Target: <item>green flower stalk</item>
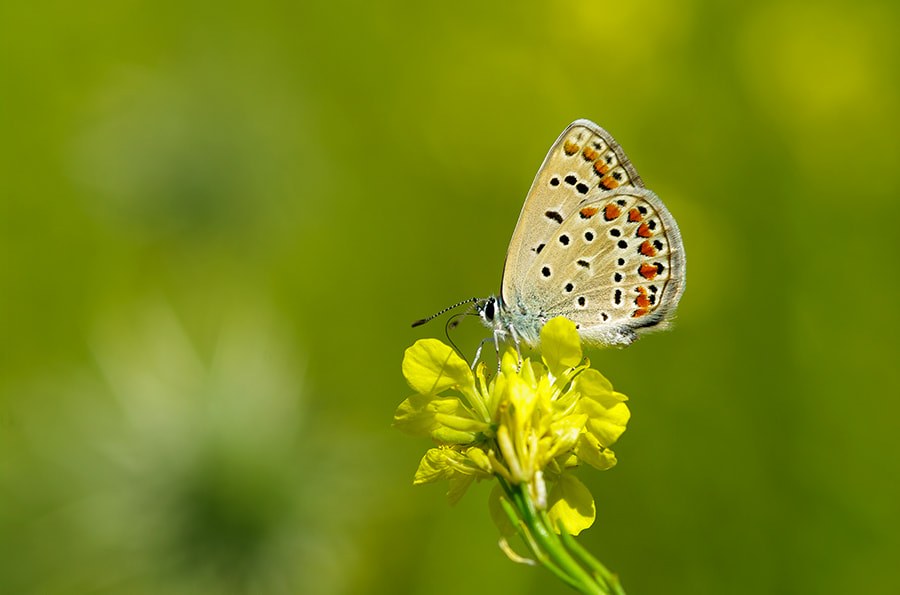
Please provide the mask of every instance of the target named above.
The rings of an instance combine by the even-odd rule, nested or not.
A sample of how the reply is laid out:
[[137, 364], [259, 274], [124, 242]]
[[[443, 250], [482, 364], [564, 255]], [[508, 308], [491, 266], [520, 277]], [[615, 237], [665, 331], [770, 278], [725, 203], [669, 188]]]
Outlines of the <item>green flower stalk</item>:
[[[580, 593], [625, 595], [616, 577], [571, 538], [592, 525], [596, 512], [593, 496], [571, 470], [583, 463], [604, 471], [617, 463], [611, 447], [624, 431], [630, 415], [624, 395], [613, 390], [611, 383], [584, 358], [575, 324], [562, 317], [549, 321], [541, 331], [542, 363], [528, 358], [521, 362], [512, 346], [502, 354], [499, 374], [489, 379], [488, 368], [482, 361], [473, 372], [454, 350], [437, 339], [422, 339], [407, 349], [401, 369], [414, 393], [396, 409], [393, 426], [412, 435], [432, 438], [436, 445], [425, 453], [415, 474], [414, 485], [449, 480], [449, 502], [456, 503], [474, 481], [496, 478], [498, 482], [491, 495], [490, 511], [502, 535], [500, 547], [514, 561], [532, 564], [539, 562]], [[505, 539], [514, 533], [522, 537], [532, 558], [517, 555]]]

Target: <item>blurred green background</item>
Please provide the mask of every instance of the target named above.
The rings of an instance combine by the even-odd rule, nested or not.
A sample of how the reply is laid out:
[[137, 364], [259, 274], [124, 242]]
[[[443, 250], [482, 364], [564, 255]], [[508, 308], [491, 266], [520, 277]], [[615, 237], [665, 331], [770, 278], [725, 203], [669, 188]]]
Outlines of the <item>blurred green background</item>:
[[[411, 330], [410, 322], [461, 299], [497, 292], [506, 248], [531, 179], [554, 139], [571, 120], [590, 117], [614, 135], [681, 225], [688, 258], [688, 284], [674, 331], [648, 337], [628, 349], [593, 352], [592, 360], [631, 400], [632, 422], [616, 449], [620, 465], [609, 472], [580, 472], [598, 500], [598, 521], [580, 540], [622, 577], [627, 593], [900, 593], [900, 358], [896, 262], [900, 208], [900, 6], [895, 2], [682, 2], [367, 3], [5, 2], [1, 4], [0, 393], [0, 586], [4, 593], [567, 593], [546, 571], [513, 565], [500, 553], [486, 504], [489, 485], [478, 485], [453, 509], [446, 504], [443, 485], [413, 488], [412, 475], [428, 444], [390, 429], [393, 410], [410, 393], [399, 371], [403, 350], [421, 336], [443, 336], [442, 322]], [[473, 321], [453, 336], [470, 353], [486, 331]]]

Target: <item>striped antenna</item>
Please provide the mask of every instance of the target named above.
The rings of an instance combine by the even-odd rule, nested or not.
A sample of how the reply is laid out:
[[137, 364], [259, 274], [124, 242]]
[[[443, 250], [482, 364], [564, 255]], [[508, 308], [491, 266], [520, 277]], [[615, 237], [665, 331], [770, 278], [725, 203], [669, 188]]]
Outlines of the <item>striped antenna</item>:
[[426, 318], [421, 319], [416, 321], [412, 323], [412, 327], [416, 327], [422, 325], [431, 320], [449, 311], [462, 305], [479, 301], [484, 298], [471, 298], [458, 303], [452, 306], [446, 308]]

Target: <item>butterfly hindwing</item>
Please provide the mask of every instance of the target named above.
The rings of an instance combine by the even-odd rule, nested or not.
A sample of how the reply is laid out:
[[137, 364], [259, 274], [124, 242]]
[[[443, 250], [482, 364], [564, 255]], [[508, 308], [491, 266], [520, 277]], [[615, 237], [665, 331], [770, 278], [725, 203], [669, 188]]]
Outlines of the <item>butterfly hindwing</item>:
[[548, 240], [545, 247], [523, 275], [529, 309], [535, 309], [548, 319], [561, 314], [575, 322], [586, 341], [604, 344], [628, 344], [634, 340], [636, 330], [659, 326], [676, 306], [684, 287], [685, 259], [678, 226], [661, 201], [650, 191], [643, 188], [623, 187], [611, 192], [605, 197], [584, 202], [562, 222]]

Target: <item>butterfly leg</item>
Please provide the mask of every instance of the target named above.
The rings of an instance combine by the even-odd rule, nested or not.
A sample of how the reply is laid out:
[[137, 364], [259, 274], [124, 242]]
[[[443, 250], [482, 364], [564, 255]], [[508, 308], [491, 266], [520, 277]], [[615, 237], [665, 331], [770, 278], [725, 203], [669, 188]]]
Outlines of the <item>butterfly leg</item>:
[[[509, 332], [514, 342], [518, 358], [518, 366], [517, 371], [521, 371], [521, 367], [523, 361], [520, 348], [520, 341], [514, 327], [511, 323], [509, 326]], [[499, 353], [498, 356], [499, 359]]]
[[503, 330], [499, 329], [495, 329], [493, 342], [494, 342], [498, 368], [498, 374], [500, 370], [501, 360], [500, 348], [501, 342], [501, 337], [507, 333]]
[[473, 361], [471, 365], [471, 369], [474, 370], [481, 356], [483, 345], [487, 342], [494, 342], [496, 345], [496, 341], [495, 337], [490, 337], [484, 339], [480, 342], [478, 347]]

